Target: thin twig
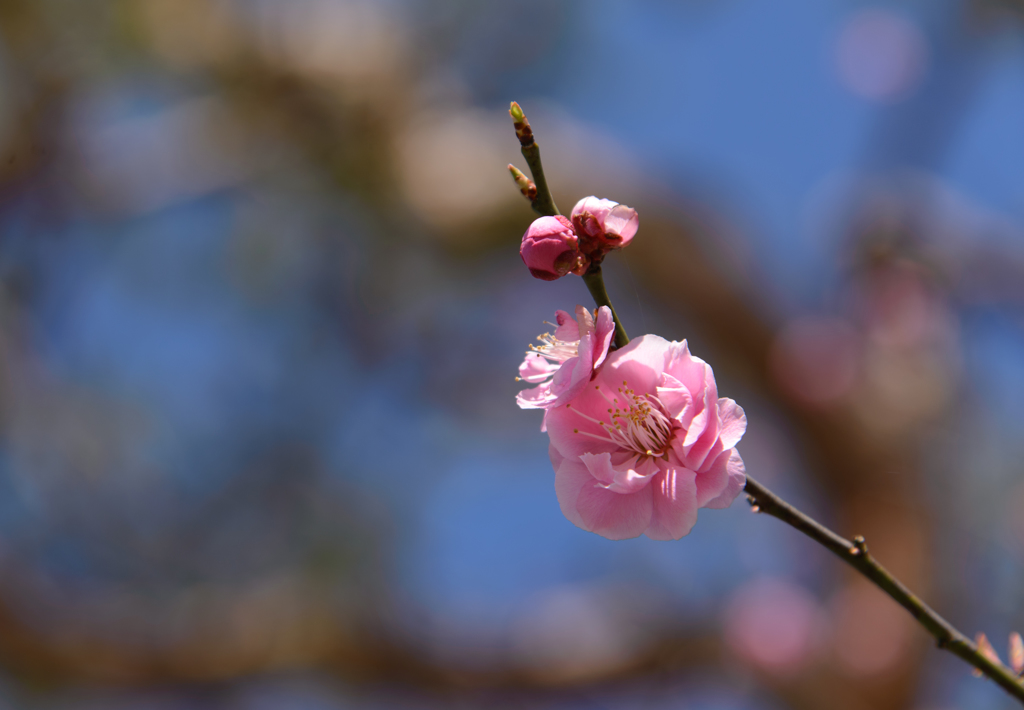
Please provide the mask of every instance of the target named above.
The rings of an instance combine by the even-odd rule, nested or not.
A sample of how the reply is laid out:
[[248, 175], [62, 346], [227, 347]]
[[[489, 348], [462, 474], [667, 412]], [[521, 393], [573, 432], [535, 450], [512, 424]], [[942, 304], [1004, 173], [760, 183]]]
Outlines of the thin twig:
[[512, 101], [509, 113], [513, 120], [516, 133], [521, 145], [521, 152], [526, 160], [536, 187], [536, 197], [532, 199], [531, 203], [534, 210], [543, 216], [555, 216], [560, 214], [548, 188], [541, 161], [539, 146], [536, 141], [529, 122], [518, 103]]
[[617, 349], [623, 347], [629, 343], [629, 338], [608, 296], [605, 286], [600, 262], [594, 262], [582, 278], [597, 306], [606, 306], [611, 310], [615, 325], [614, 343]]
[[[524, 195], [529, 199], [534, 210], [543, 216], [555, 216], [560, 214], [553, 200], [544, 175], [539, 148], [529, 122], [518, 102], [511, 102], [509, 113], [513, 120], [517, 137], [521, 144], [522, 153], [527, 162], [534, 181], [530, 185], [521, 172], [510, 165], [509, 169]], [[582, 277], [592, 297], [598, 306], [607, 306], [612, 312], [615, 328], [614, 344], [618, 348], [624, 347], [630, 341], [611, 303], [604, 285], [600, 261], [596, 261], [590, 267], [586, 274]]]
[[974, 667], [1024, 704], [1024, 686], [1010, 669], [984, 656], [976, 645], [922, 601], [871, 556], [864, 538], [859, 536], [852, 541], [846, 540], [790, 505], [748, 475], [745, 490], [753, 511], [765, 513], [782, 521], [828, 549], [858, 571], [901, 605], [935, 638], [937, 646], [954, 654]]

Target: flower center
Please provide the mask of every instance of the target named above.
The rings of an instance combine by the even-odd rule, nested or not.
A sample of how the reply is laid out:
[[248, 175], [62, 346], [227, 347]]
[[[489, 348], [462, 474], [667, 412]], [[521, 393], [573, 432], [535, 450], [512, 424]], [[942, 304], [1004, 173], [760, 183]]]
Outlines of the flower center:
[[553, 333], [546, 333], [536, 337], [542, 344], [538, 346], [530, 344], [528, 353], [532, 352], [541, 356], [554, 363], [561, 363], [571, 358], [578, 356], [578, 352], [579, 340], [567, 341], [558, 339]]
[[574, 408], [577, 415], [597, 424], [607, 433], [607, 437], [573, 430], [578, 433], [612, 443], [641, 456], [660, 457], [667, 454], [674, 430], [673, 420], [664, 413], [660, 400], [654, 395], [648, 394], [638, 395], [624, 380], [623, 387], [618, 388], [618, 395], [609, 399], [599, 386], [594, 387], [608, 403], [609, 422], [593, 418]]

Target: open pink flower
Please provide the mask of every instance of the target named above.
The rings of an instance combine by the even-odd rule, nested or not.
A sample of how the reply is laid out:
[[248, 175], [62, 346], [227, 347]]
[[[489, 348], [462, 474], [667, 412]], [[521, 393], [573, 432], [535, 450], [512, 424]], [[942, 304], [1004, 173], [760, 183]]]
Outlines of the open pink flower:
[[590, 196], [580, 200], [572, 210], [571, 220], [579, 240], [579, 247], [581, 252], [591, 258], [600, 258], [609, 251], [627, 246], [638, 230], [639, 220], [637, 212], [633, 209], [610, 200]]
[[677, 539], [687, 534], [696, 522], [698, 508], [727, 508], [745, 485], [744, 464], [734, 447], [746, 430], [746, 416], [733, 399], [719, 398], [711, 366], [690, 354], [686, 342], [672, 342], [648, 334], [609, 354], [599, 374], [572, 401], [550, 408], [545, 415], [558, 500], [563, 513], [579, 527], [611, 539], [626, 539], [644, 534], [656, 540]]
[[520, 253], [523, 260], [535, 278], [549, 281], [558, 279], [570, 272], [582, 274], [590, 261], [578, 250], [578, 239], [571, 222], [563, 215], [541, 217], [532, 222], [522, 239]]
[[539, 386], [519, 392], [516, 400], [520, 407], [547, 409], [565, 404], [580, 394], [606, 359], [614, 331], [614, 323], [610, 309], [604, 305], [598, 309], [595, 316], [583, 306], [577, 304], [575, 321], [566, 311], [556, 311], [557, 326], [555, 332], [538, 336], [543, 345], [531, 347], [519, 369], [520, 379]]

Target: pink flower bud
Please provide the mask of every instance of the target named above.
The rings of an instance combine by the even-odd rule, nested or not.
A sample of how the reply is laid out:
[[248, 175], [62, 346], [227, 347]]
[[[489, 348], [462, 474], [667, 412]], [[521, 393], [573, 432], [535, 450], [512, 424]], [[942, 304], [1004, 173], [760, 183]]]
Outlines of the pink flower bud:
[[534, 277], [544, 280], [555, 280], [565, 275], [571, 271], [582, 274], [589, 260], [581, 254], [578, 248], [578, 240], [570, 221], [562, 215], [552, 217], [547, 216], [536, 219], [529, 227], [523, 238], [520, 251], [521, 257]]
[[627, 246], [637, 232], [639, 224], [638, 215], [634, 209], [609, 200], [589, 196], [580, 200], [572, 210], [571, 218], [580, 242], [580, 250], [586, 255], [592, 258], [600, 258], [609, 251]]

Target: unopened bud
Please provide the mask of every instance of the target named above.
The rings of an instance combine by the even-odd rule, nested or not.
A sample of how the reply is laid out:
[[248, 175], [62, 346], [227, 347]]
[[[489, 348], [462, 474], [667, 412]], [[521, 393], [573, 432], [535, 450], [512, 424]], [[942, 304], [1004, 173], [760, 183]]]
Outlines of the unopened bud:
[[580, 248], [582, 252], [593, 259], [600, 259], [609, 251], [627, 246], [631, 241], [638, 230], [639, 220], [636, 210], [612, 201], [591, 196], [580, 200], [573, 209], [571, 215], [572, 222], [580, 240]]
[[578, 250], [578, 240], [569, 220], [563, 216], [544, 216], [535, 220], [524, 235], [521, 245], [520, 255], [534, 277], [543, 280], [555, 280], [571, 272], [582, 274], [590, 261]]
[[509, 163], [508, 168], [518, 188], [525, 197], [532, 202], [536, 199], [537, 193], [537, 188], [535, 183], [513, 165]]
[[529, 146], [535, 142], [531, 127], [527, 118], [518, 103], [513, 101], [510, 107], [509, 113], [513, 120], [516, 134], [522, 146]]
[[[1001, 662], [997, 654], [984, 633], [979, 632], [976, 636], [975, 642], [979, 653], [988, 660], [1000, 666]], [[973, 673], [976, 677], [980, 677], [984, 674], [978, 669], [974, 669]]]
[[1021, 675], [1024, 671], [1024, 640], [1018, 632], [1012, 632], [1009, 637], [1009, 657], [1010, 665], [1016, 674]]

